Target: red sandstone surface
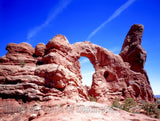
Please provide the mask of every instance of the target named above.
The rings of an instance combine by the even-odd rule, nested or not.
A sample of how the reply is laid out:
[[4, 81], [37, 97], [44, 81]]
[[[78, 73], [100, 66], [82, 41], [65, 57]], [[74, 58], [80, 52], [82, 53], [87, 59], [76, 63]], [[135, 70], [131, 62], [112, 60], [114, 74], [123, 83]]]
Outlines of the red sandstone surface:
[[[121, 51], [119, 55], [117, 55], [104, 48], [86, 41], [73, 44], [70, 44], [66, 37], [62, 35], [57, 35], [49, 41], [46, 45], [42, 43], [38, 44], [34, 49], [31, 45], [24, 43], [17, 44], [13, 43], [8, 44], [6, 48], [9, 52], [7, 54], [0, 58], [0, 98], [1, 96], [0, 104], [1, 120], [21, 121], [34, 119], [35, 121], [54, 120], [63, 120], [68, 121], [72, 120], [89, 121], [97, 120], [101, 121], [118, 120], [124, 121], [125, 120], [132, 120], [136, 121], [143, 120], [155, 120], [141, 114], [133, 114], [120, 110], [114, 110], [109, 107], [116, 97], [121, 101], [129, 97], [133, 98], [137, 102], [144, 100], [148, 102], [154, 102], [155, 100], [144, 66], [146, 59], [146, 53], [141, 44], [141, 40], [143, 32], [143, 25], [135, 24], [130, 29], [126, 37]], [[95, 69], [93, 76], [92, 85], [88, 91], [82, 83], [79, 58], [82, 56], [87, 57], [93, 65]], [[97, 102], [90, 102], [89, 95], [95, 98]], [[91, 113], [84, 111], [78, 112], [79, 108], [83, 110], [91, 109]], [[51, 108], [57, 107], [60, 111], [58, 113], [51, 109]], [[66, 110], [68, 106], [73, 108], [71, 113]], [[100, 112], [94, 112], [94, 109]]]

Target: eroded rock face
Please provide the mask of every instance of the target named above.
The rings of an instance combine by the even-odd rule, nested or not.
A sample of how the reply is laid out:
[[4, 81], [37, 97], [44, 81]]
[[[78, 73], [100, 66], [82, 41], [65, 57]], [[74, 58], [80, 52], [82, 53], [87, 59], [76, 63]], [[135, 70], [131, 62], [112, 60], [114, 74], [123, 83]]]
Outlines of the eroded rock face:
[[31, 56], [35, 53], [35, 52], [34, 48], [30, 45], [28, 43], [22, 42], [24, 43], [17, 44], [13, 43], [9, 43], [6, 48], [7, 51], [8, 49], [8, 53], [2, 57], [0, 59], [0, 64], [3, 65], [22, 65], [22, 64], [35, 66], [36, 60], [36, 59]]
[[131, 67], [131, 70], [138, 72], [142, 72], [142, 70], [143, 70], [146, 59], [146, 53], [144, 49], [143, 49], [141, 45], [143, 30], [144, 29], [143, 25], [140, 25], [136, 24], [132, 26], [128, 33], [126, 37], [120, 53], [120, 55], [123, 59], [124, 61], [129, 63]]
[[[93, 96], [99, 102], [108, 103], [112, 102], [115, 97], [118, 97], [121, 101], [128, 97], [132, 97], [137, 101], [141, 101], [142, 99], [146, 101], [154, 102], [154, 98], [152, 90], [146, 73], [143, 67], [146, 59], [146, 53], [141, 46], [141, 39], [143, 30], [143, 26], [137, 24], [132, 26], [125, 39], [120, 55], [116, 55], [104, 48], [86, 41], [84, 42], [79, 42], [71, 45], [66, 38], [62, 35], [57, 35], [53, 38], [45, 45], [41, 43], [36, 46], [35, 50], [28, 44], [24, 43], [18, 44], [9, 44], [7, 47], [8, 53], [4, 56], [0, 58], [0, 96], [4, 98], [21, 98], [26, 101], [29, 100], [48, 100], [56, 97], [67, 98], [79, 101], [80, 100], [89, 100], [89, 95]], [[80, 62], [77, 60], [82, 56], [87, 57], [93, 65], [95, 69], [95, 73], [93, 75], [93, 81], [91, 87], [89, 91], [82, 85], [80, 67]]]
[[9, 53], [25, 53], [29, 55], [33, 55], [34, 51], [34, 48], [30, 45], [27, 43], [24, 42], [19, 44], [12, 43], [8, 44], [6, 48], [6, 51], [7, 49]]
[[44, 101], [47, 100], [52, 99], [56, 97], [70, 98], [76, 100], [89, 100], [88, 93], [85, 89], [82, 84], [81, 78], [80, 65], [79, 61], [72, 55], [68, 53], [72, 51], [71, 46], [66, 38], [62, 35], [57, 35], [49, 41], [47, 45], [41, 43], [36, 46], [35, 51], [32, 46], [26, 43], [16, 44], [12, 43], [7, 45], [8, 53], [4, 56], [0, 58], [0, 97], [5, 98], [11, 98], [22, 99], [23, 101], [40, 100]]

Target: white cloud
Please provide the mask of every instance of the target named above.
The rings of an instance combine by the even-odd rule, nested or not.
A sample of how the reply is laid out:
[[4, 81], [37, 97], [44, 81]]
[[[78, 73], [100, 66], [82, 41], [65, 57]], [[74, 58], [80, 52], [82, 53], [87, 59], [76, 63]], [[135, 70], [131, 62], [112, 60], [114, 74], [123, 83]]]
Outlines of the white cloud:
[[41, 30], [49, 24], [52, 20], [56, 18], [56, 16], [58, 16], [71, 2], [71, 0], [61, 0], [58, 6], [57, 7], [50, 16], [48, 16], [44, 22], [45, 23], [43, 23], [40, 25], [35, 27], [31, 30], [29, 31], [27, 36], [27, 40], [30, 41], [33, 36], [34, 36]]
[[109, 18], [100, 25], [94, 30], [91, 32], [86, 40], [88, 40], [93, 37], [96, 33], [108, 23], [114, 19], [118, 16], [126, 9], [136, 0], [128, 0], [126, 3], [121, 6], [119, 6], [121, 7], [117, 9]]
[[89, 71], [91, 72], [83, 73], [82, 74], [82, 81], [84, 85], [91, 86], [92, 82], [92, 75], [96, 72], [94, 71]]
[[89, 62], [89, 59], [87, 58], [82, 59], [84, 60], [80, 60], [80, 63], [83, 64]]
[[114, 48], [110, 48], [109, 50], [116, 54], [118, 54], [120, 52], [120, 48], [118, 47], [112, 47]]
[[95, 71], [89, 71], [91, 72], [83, 73], [82, 72], [82, 76], [89, 76], [93, 75]]

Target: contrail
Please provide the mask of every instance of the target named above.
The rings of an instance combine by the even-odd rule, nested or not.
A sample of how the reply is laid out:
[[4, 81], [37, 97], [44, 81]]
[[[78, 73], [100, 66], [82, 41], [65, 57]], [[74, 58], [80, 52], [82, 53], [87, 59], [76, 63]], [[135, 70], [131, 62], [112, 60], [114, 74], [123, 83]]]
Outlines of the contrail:
[[32, 37], [36, 35], [41, 29], [42, 31], [42, 28], [46, 27], [52, 20], [56, 18], [56, 16], [58, 16], [71, 2], [71, 0], [62, 0], [59, 4], [59, 6], [54, 10], [56, 11], [52, 11], [54, 12], [49, 16], [47, 18], [44, 22], [44, 23], [34, 28], [30, 31], [29, 31], [27, 36], [27, 40], [30, 41]]
[[126, 9], [136, 0], [128, 0], [126, 3], [121, 6], [119, 6], [121, 7], [117, 9], [108, 19], [98, 26], [95, 30], [90, 33], [86, 40], [88, 40], [92, 38], [96, 33], [108, 23], [114, 19], [118, 16]]

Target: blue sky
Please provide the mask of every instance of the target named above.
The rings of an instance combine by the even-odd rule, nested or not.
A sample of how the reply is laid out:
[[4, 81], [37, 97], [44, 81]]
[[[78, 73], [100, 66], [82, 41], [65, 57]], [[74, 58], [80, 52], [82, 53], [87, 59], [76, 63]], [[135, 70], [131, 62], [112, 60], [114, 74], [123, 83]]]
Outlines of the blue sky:
[[[0, 46], [1, 50], [0, 53], [0, 57], [6, 54], [5, 48], [7, 44], [13, 42], [15, 43], [26, 42], [30, 43], [34, 48], [38, 43], [42, 42], [46, 44], [51, 38], [57, 34], [62, 34], [66, 36], [71, 44], [81, 41], [88, 40], [95, 44], [99, 45], [110, 50], [116, 54], [120, 52], [125, 37], [132, 24], [138, 23], [144, 25], [144, 32], [142, 40], [142, 44], [143, 48], [147, 51], [147, 61], [145, 65], [145, 68], [148, 74], [154, 94], [160, 94], [160, 64], [159, 66], [160, 58], [160, 39], [159, 35], [160, 21], [160, 0], [0, 0]], [[81, 58], [80, 60], [82, 63], [82, 73], [84, 76], [83, 82], [86, 84], [91, 84], [91, 75], [94, 71], [92, 67], [86, 59], [87, 58]]]

